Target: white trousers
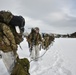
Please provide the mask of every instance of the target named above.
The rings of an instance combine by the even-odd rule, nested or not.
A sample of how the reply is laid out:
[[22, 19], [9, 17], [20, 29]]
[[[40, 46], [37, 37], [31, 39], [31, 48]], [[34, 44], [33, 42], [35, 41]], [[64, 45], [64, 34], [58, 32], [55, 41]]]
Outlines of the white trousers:
[[39, 56], [40, 46], [38, 45], [34, 46], [33, 46], [32, 50], [30, 54], [31, 54], [31, 59], [38, 60]]
[[9, 72], [10, 75], [11, 73], [11, 72], [14, 66], [16, 61], [16, 57], [14, 55], [13, 51], [9, 52], [6, 53], [2, 52], [1, 51], [3, 61], [6, 67], [8, 72]]

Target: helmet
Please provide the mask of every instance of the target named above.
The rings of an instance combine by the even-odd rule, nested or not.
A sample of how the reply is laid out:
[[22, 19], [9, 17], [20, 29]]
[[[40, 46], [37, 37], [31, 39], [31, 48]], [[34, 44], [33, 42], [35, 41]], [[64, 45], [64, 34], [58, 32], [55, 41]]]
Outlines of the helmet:
[[35, 27], [35, 30], [39, 30], [39, 28], [37, 27]]

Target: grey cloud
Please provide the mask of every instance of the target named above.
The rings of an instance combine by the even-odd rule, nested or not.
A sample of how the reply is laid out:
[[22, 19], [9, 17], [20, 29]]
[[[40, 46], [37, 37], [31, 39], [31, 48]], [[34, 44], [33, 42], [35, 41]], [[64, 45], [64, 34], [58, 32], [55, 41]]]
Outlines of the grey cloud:
[[76, 27], [76, 17], [74, 18], [75, 17], [71, 17], [67, 20], [64, 20], [56, 22], [51, 23], [57, 27]]
[[[43, 19], [43, 17], [53, 11], [56, 11], [58, 9], [59, 3], [57, 1], [53, 0], [50, 1], [50, 0], [45, 1], [47, 0], [30, 0], [32, 1], [26, 0], [28, 1], [24, 0], [21, 2], [21, 6], [19, 6], [25, 10], [23, 13], [24, 15], [28, 15], [30, 17], [38, 19]], [[56, 4], [56, 2], [57, 2], [57, 3]]]
[[[76, 18], [74, 17], [69, 16], [65, 14], [63, 15], [64, 14], [60, 14], [69, 20], [67, 20], [63, 19], [58, 21], [52, 21], [52, 17], [53, 18], [52, 16], [51, 19], [49, 17], [51, 16], [48, 15], [54, 12], [61, 12], [62, 7], [66, 7], [66, 6], [70, 8], [71, 7], [70, 11], [75, 10], [73, 11], [76, 12], [75, 8], [76, 6], [74, 2], [76, 1], [72, 0], [63, 0], [65, 1], [57, 0], [0, 0], [0, 11], [2, 9], [9, 10], [14, 13], [17, 14], [23, 15], [25, 18], [26, 19], [27, 19], [26, 16], [30, 18], [35, 20], [39, 20], [43, 22], [41, 26], [41, 27], [46, 26], [48, 31], [49, 28], [50, 30], [52, 26], [56, 31], [60, 29], [62, 30], [63, 29], [67, 29], [67, 27], [70, 31], [71, 33], [73, 27], [75, 30], [76, 24], [75, 26], [76, 22]], [[61, 31], [59, 32], [63, 32], [65, 31]], [[30, 23], [31, 25], [30, 26], [32, 25], [30, 21]], [[30, 25], [28, 23], [25, 24], [27, 24]], [[75, 14], [74, 12], [74, 16]], [[48, 18], [46, 18], [47, 16]], [[73, 31], [75, 31], [74, 29]]]
[[20, 1], [18, 0], [0, 0], [0, 10], [8, 10], [12, 12], [13, 13], [18, 14], [18, 10], [20, 5]]

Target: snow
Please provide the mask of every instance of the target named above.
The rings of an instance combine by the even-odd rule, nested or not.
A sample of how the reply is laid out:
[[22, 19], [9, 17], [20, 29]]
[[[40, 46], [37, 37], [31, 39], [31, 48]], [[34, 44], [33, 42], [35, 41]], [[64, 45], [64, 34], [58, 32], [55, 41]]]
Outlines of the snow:
[[0, 59], [0, 75], [9, 75], [5, 66], [3, 63], [2, 59]]
[[[30, 64], [30, 74], [33, 75], [76, 75], [76, 69], [75, 64], [76, 66], [76, 59], [75, 61], [76, 55], [76, 50], [75, 52], [76, 48], [76, 39], [74, 38], [56, 38], [55, 41], [48, 51], [47, 50], [45, 54], [45, 50], [41, 50], [40, 52], [40, 56], [44, 54], [45, 55], [40, 58], [39, 57], [39, 61], [31, 61]], [[20, 44], [23, 50], [20, 49], [20, 47], [18, 47], [18, 53], [20, 58], [24, 58], [24, 57], [29, 59], [30, 60], [29, 54], [30, 55], [28, 47], [28, 42], [27, 44], [26, 39], [24, 39], [24, 41]], [[0, 59], [0, 75], [9, 75], [6, 68], [5, 69], [5, 65], [3, 63], [2, 59]]]

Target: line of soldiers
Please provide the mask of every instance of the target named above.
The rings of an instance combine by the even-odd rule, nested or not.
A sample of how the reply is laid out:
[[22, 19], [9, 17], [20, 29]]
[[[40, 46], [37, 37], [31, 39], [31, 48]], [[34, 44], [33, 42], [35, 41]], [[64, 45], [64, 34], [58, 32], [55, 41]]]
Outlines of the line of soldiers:
[[40, 48], [40, 45], [38, 44], [41, 44], [42, 40], [41, 36], [39, 32], [39, 29], [40, 28], [36, 27], [33, 29], [32, 27], [31, 32], [28, 36], [27, 39], [29, 47], [31, 59], [33, 59], [38, 60]]
[[[20, 59], [17, 53], [18, 47], [18, 46], [23, 40], [23, 36], [25, 23], [25, 19], [21, 16], [13, 15], [11, 12], [7, 11], [0, 11], [0, 51], [1, 53], [0, 58], [2, 54], [2, 58], [7, 69], [10, 75], [30, 75], [29, 72], [30, 63], [29, 62], [27, 58]], [[41, 51], [41, 45], [43, 49], [46, 50], [48, 49], [50, 45], [54, 40], [54, 36], [50, 36], [49, 34], [44, 34], [42, 35], [38, 32], [40, 31], [38, 27], [34, 27], [36, 28], [32, 28], [30, 33], [26, 38], [28, 43], [30, 54], [31, 59], [36, 60], [34, 61], [38, 61], [39, 55], [40, 49]], [[20, 31], [19, 32], [17, 31], [18, 29], [16, 31], [16, 27], [18, 27]]]

